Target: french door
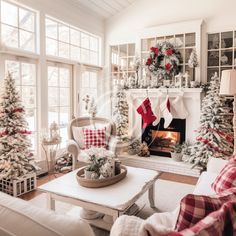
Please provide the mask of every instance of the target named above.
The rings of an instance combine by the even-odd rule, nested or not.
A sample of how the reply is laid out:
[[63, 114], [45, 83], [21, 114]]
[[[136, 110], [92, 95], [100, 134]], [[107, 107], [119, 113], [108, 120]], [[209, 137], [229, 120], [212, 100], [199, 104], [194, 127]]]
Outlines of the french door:
[[14, 56], [1, 56], [1, 75], [6, 75], [9, 71], [15, 80], [16, 87], [19, 92], [23, 106], [24, 106], [26, 114], [26, 118], [28, 125], [29, 130], [32, 132], [30, 138], [32, 145], [32, 150], [34, 154], [36, 159], [39, 158], [38, 151], [38, 139], [39, 141], [38, 134], [38, 105], [37, 94], [38, 96], [37, 90], [38, 86], [37, 85], [37, 66], [36, 61]]
[[67, 65], [59, 63], [53, 63], [49, 62], [47, 66], [48, 88], [48, 127], [55, 121], [59, 125], [60, 129], [60, 136], [62, 137], [62, 141], [60, 147], [62, 148], [66, 146], [66, 142], [68, 138], [67, 131], [67, 127], [69, 122], [71, 118], [72, 110], [72, 66]]

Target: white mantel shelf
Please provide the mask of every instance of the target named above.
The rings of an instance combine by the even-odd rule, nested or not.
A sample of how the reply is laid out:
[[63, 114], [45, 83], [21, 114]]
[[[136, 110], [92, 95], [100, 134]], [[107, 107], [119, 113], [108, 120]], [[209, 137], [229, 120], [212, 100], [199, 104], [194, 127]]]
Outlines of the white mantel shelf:
[[146, 157], [140, 157], [136, 155], [121, 154], [119, 157], [120, 161], [125, 165], [135, 167], [154, 170], [159, 171], [166, 172], [183, 175], [195, 177], [199, 177], [200, 175], [201, 170], [200, 168], [196, 168], [192, 169], [192, 165], [184, 162], [177, 162], [167, 157], [154, 156]]

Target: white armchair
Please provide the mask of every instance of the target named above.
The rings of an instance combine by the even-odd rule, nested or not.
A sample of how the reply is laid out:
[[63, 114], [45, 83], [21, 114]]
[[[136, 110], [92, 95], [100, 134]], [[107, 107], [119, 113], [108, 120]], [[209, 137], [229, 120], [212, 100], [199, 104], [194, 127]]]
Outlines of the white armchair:
[[82, 164], [84, 161], [83, 154], [83, 150], [85, 150], [84, 143], [83, 131], [83, 127], [95, 127], [97, 128], [102, 127], [106, 127], [106, 137], [108, 140], [108, 149], [116, 153], [117, 149], [118, 141], [116, 137], [116, 127], [114, 123], [107, 119], [103, 118], [95, 117], [96, 118], [84, 117], [80, 117], [72, 120], [71, 121], [68, 126], [68, 137], [69, 139], [67, 143], [67, 152], [71, 154], [73, 159], [72, 164], [73, 162], [72, 168], [73, 170], [77, 168], [78, 161]]

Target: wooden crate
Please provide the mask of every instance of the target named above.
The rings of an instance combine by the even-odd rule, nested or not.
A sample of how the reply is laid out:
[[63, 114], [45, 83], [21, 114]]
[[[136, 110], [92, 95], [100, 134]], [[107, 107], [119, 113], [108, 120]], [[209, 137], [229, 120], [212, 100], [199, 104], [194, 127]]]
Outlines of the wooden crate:
[[6, 179], [0, 180], [0, 191], [1, 191], [10, 195], [16, 197], [36, 189], [36, 173], [31, 173], [33, 174], [28, 174], [19, 178], [20, 179], [14, 180], [8, 180]]

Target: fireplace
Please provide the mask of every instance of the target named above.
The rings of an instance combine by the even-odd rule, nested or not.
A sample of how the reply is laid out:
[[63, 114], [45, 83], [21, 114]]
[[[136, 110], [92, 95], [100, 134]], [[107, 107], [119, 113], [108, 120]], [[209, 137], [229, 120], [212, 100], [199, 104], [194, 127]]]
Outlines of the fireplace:
[[155, 126], [151, 125], [147, 126], [143, 131], [142, 136], [142, 141], [144, 141], [148, 144], [150, 152], [153, 155], [163, 156], [170, 157], [170, 153], [173, 149], [174, 144], [180, 144], [184, 142], [185, 141], [186, 129], [186, 120], [184, 119], [173, 119], [171, 123], [168, 128], [164, 129], [164, 120], [162, 117], [159, 123], [159, 124]]

